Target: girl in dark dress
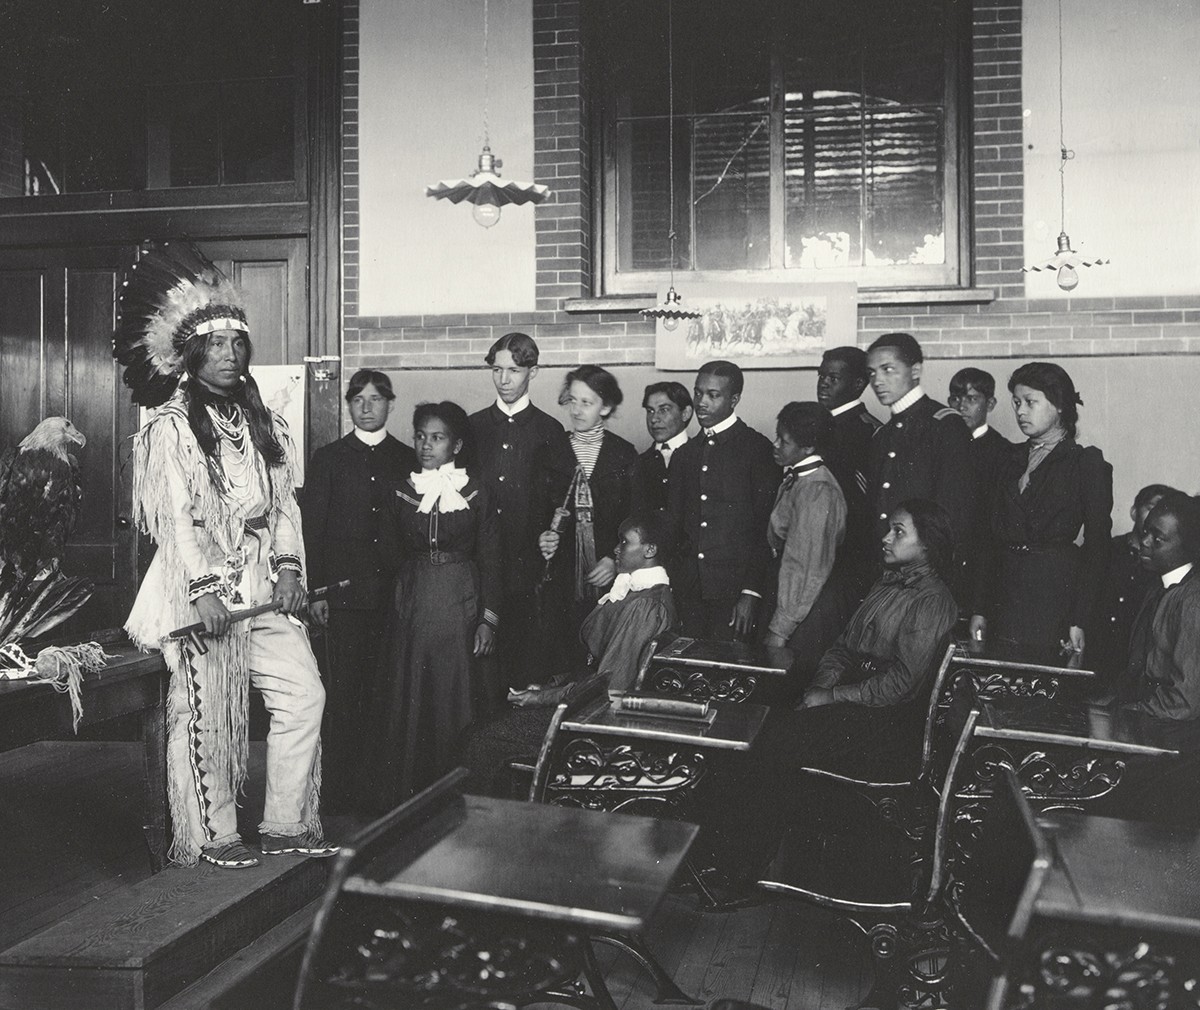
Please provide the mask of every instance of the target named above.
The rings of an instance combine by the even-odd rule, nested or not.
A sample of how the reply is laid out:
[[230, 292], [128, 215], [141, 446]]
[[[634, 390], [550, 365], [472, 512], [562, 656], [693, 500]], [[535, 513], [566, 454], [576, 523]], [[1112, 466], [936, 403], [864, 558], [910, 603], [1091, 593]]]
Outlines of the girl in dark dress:
[[[624, 399], [617, 380], [609, 371], [595, 365], [584, 365], [568, 373], [558, 402], [568, 408], [571, 423], [570, 440], [578, 465], [563, 507], [556, 512], [560, 530], [545, 530], [539, 539], [539, 546], [548, 563], [553, 560], [554, 595], [561, 601], [574, 601], [569, 613], [561, 616], [568, 625], [559, 639], [565, 643], [578, 643], [578, 628], [617, 573], [612, 554], [618, 540], [618, 528], [629, 513], [631, 496], [630, 476], [638, 455], [633, 445], [605, 428], [605, 423]], [[585, 658], [580, 648], [564, 657], [560, 669], [572, 668]]]
[[418, 405], [414, 415], [414, 446], [421, 470], [392, 489], [390, 506], [399, 544], [399, 572], [379, 670], [378, 715], [373, 742], [376, 758], [363, 772], [368, 781], [366, 808], [385, 812], [436, 779], [452, 765], [458, 736], [472, 719], [472, 671], [481, 658], [493, 654], [499, 606], [499, 542], [494, 511], [489, 507], [485, 488], [455, 463], [469, 428], [466, 414], [456, 403]]
[[[1080, 653], [1084, 650], [1084, 628], [1089, 624], [1103, 580], [1111, 536], [1112, 469], [1098, 448], [1080, 446], [1075, 440], [1080, 399], [1067, 372], [1054, 363], [1031, 362], [1015, 370], [1008, 384], [1018, 424], [1029, 441], [1006, 452], [991, 499], [988, 540], [976, 590], [976, 608], [970, 624], [972, 640], [1000, 647], [1025, 646], [1041, 656], [1062, 649]], [[1082, 528], [1082, 545], [1074, 543]]]

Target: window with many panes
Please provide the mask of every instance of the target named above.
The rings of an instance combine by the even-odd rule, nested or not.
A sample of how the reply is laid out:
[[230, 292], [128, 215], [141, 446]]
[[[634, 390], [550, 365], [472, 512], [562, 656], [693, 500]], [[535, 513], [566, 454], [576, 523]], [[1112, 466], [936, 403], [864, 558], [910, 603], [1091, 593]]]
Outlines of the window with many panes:
[[298, 182], [302, 181], [305, 99], [302, 74], [302, 10], [296, 0], [57, 0], [53, 3], [0, 6], [0, 197], [47, 196]]
[[[799, 280], [854, 280], [868, 288], [952, 286], [969, 282], [964, 254], [966, 103], [958, 98], [966, 72], [969, 3], [940, 0], [675, 0], [669, 19], [667, 0], [606, 0], [594, 21], [598, 102], [604, 109], [601, 170], [604, 286], [611, 293], [656, 290], [670, 264], [669, 136], [673, 131], [675, 263], [677, 279], [707, 280], [769, 276]], [[672, 23], [674, 130], [669, 129], [668, 20]]]

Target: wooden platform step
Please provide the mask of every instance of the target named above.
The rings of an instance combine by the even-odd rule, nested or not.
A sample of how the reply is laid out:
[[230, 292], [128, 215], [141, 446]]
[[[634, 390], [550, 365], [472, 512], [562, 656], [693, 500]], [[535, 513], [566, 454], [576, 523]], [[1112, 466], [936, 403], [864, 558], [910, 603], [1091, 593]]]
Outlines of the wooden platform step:
[[312, 901], [324, 887], [329, 861], [295, 856], [266, 857], [260, 866], [234, 871], [203, 865], [194, 869], [172, 868], [84, 908], [0, 953], [0, 1010], [152, 1010]]

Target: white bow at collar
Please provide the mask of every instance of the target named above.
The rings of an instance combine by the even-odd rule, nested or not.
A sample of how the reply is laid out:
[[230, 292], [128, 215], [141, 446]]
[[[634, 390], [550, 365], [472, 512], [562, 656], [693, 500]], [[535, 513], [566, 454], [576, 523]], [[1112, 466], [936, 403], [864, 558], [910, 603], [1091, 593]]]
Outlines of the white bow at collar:
[[466, 509], [470, 506], [460, 492], [469, 480], [467, 470], [458, 468], [452, 460], [435, 470], [424, 470], [412, 473], [410, 477], [415, 490], [423, 496], [417, 512], [424, 514], [430, 513], [436, 504], [442, 514]]
[[622, 600], [632, 591], [641, 591], [656, 585], [669, 585], [669, 578], [665, 569], [661, 566], [654, 566], [649, 568], [639, 569], [631, 573], [621, 573], [617, 575], [609, 592], [598, 600], [598, 604], [602, 605], [608, 602], [618, 602]]

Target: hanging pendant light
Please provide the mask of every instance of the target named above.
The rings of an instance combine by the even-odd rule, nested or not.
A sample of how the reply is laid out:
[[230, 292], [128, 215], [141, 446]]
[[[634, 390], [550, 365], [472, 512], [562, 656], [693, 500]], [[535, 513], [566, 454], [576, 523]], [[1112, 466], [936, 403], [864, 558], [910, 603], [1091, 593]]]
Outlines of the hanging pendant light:
[[1063, 44], [1062, 0], [1058, 0], [1060, 148], [1060, 232], [1057, 238], [1057, 251], [1052, 257], [1023, 268], [1023, 272], [1034, 272], [1055, 271], [1057, 284], [1063, 290], [1068, 292], [1079, 286], [1078, 268], [1107, 265], [1110, 261], [1102, 258], [1085, 259], [1071, 247], [1071, 241], [1065, 230], [1065, 171], [1067, 162], [1075, 157], [1075, 152], [1066, 146], [1064, 125]]
[[696, 319], [701, 317], [701, 313], [683, 308], [681, 296], [676, 292], [673, 284], [675, 255], [675, 249], [674, 146], [673, 0], [668, 0], [668, 28], [667, 37], [668, 59], [668, 81], [669, 103], [668, 107], [669, 219], [668, 229], [669, 255], [669, 288], [662, 302], [654, 307], [639, 311], [644, 318], [662, 320], [664, 329], [671, 331], [676, 329], [681, 319]]
[[473, 205], [473, 218], [481, 227], [489, 228], [498, 223], [501, 215], [501, 207], [508, 204], [521, 205], [528, 203], [537, 204], [546, 199], [550, 191], [545, 185], [507, 180], [500, 178], [501, 159], [493, 155], [490, 146], [488, 115], [488, 102], [490, 85], [489, 16], [488, 0], [484, 0], [484, 64], [483, 113], [484, 145], [478, 159], [477, 169], [467, 178], [444, 180], [426, 187], [426, 196], [436, 199], [446, 199], [455, 204], [467, 202]]

